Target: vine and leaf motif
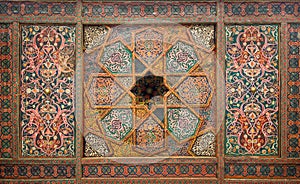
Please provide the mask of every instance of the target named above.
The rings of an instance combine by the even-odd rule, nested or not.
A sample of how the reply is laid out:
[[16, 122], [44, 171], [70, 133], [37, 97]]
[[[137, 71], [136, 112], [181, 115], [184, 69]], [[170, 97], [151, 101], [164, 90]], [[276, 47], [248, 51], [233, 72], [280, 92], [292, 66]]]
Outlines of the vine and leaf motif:
[[226, 32], [227, 36], [226, 55], [226, 129], [226, 153], [232, 155], [274, 155], [278, 154], [278, 101], [279, 95], [278, 72], [278, 26], [272, 25], [266, 25], [264, 26], [228, 26]]
[[22, 45], [21, 68], [21, 115], [22, 123], [21, 127], [22, 141], [22, 156], [74, 156], [74, 126], [75, 122], [74, 115], [74, 78], [75, 60], [74, 56], [75, 30], [73, 27], [58, 26], [49, 27], [41, 26], [22, 26]]

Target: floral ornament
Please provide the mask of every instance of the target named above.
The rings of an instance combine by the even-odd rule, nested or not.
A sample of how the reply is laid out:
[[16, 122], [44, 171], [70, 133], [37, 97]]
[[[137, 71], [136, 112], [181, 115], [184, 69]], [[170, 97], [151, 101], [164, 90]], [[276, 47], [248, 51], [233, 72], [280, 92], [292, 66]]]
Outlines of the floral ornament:
[[71, 27], [60, 26], [56, 27], [30, 26], [24, 26], [22, 28], [21, 85], [21, 108], [22, 126], [21, 131], [23, 148], [21, 153], [25, 156], [41, 155], [52, 156], [70, 156], [74, 155], [74, 126], [75, 122], [74, 117], [74, 53], [75, 29]]
[[279, 95], [278, 76], [278, 43], [277, 39], [278, 29], [276, 26], [262, 26], [236, 27], [227, 27], [227, 53], [226, 57], [227, 61], [226, 79], [227, 95], [226, 93], [227, 102], [226, 109], [227, 113], [226, 120], [227, 130], [226, 128], [227, 140], [227, 153], [234, 154], [250, 154], [273, 155], [278, 153], [277, 145], [278, 127], [278, 99]]

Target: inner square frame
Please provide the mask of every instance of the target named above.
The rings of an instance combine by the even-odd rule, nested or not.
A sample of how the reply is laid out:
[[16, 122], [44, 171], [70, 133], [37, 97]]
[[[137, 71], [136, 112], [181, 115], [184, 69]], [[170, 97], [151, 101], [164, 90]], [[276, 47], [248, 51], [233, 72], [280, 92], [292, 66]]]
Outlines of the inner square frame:
[[[108, 69], [100, 69], [99, 65], [103, 67], [100, 63], [100, 58], [103, 54], [105, 46], [109, 46], [115, 43], [120, 42], [126, 46], [129, 39], [130, 41], [128, 48], [133, 51], [131, 52], [135, 55], [132, 60], [132, 71], [135, 70], [135, 60], [139, 58], [139, 62], [143, 63], [145, 67], [144, 71], [142, 73], [124, 74], [100, 74], [90, 73], [87, 75], [102, 76], [107, 76], [114, 75], [116, 80], [120, 76], [125, 76], [138, 77], [147, 76], [147, 73], [150, 72], [157, 76], [163, 76], [165, 85], [167, 79], [166, 75], [170, 76], [175, 75], [181, 76], [180, 82], [177, 82], [176, 85], [172, 85], [173, 87], [168, 86], [168, 92], [164, 96], [164, 101], [162, 105], [153, 105], [157, 107], [150, 109], [149, 116], [152, 116], [152, 114], [156, 108], [163, 108], [167, 110], [166, 106], [173, 107], [166, 104], [166, 97], [174, 93], [169, 91], [172, 87], [175, 91], [179, 85], [189, 77], [200, 77], [205, 75], [210, 84], [211, 91], [209, 95], [207, 104], [202, 104], [188, 105], [183, 101], [184, 105], [173, 105], [174, 107], [191, 108], [193, 107], [200, 108], [210, 107], [212, 115], [211, 116], [213, 122], [212, 125], [215, 126], [214, 130], [202, 130], [203, 135], [211, 131], [215, 132], [215, 142], [217, 136], [218, 128], [220, 125], [215, 121], [217, 113], [215, 111], [216, 108], [212, 99], [216, 93], [216, 85], [214, 82], [216, 79], [215, 75], [216, 67], [216, 45], [216, 25], [212, 24], [205, 23], [199, 24], [176, 24], [168, 22], [164, 22], [160, 23], [154, 21], [152, 25], [142, 21], [121, 25], [107, 25], [113, 27], [106, 29], [110, 32], [105, 36], [106, 38], [102, 45], [95, 46], [95, 48], [86, 48], [87, 54], [93, 54], [97, 53], [97, 56], [92, 57], [97, 60], [97, 65], [101, 71], [105, 71]], [[165, 37], [163, 40], [162, 52], [152, 63], [148, 63], [144, 60], [141, 61], [141, 56], [137, 55], [134, 48], [135, 38], [136, 34], [139, 34], [148, 30], [157, 32], [166, 29], [168, 25], [173, 27], [176, 29], [185, 31], [186, 35], [185, 34], [186, 39], [193, 40], [191, 33], [189, 29], [194, 25], [206, 27], [210, 30], [212, 26], [214, 31], [213, 34], [213, 48], [202, 50], [201, 47], [196, 45], [196, 42], [192, 43], [182, 38], [176, 38], [176, 34], [168, 37], [173, 40], [169, 43], [165, 43]], [[179, 42], [185, 42], [194, 48], [197, 55], [197, 60], [194, 65], [190, 68], [188, 72], [174, 73], [166, 73], [166, 54]], [[137, 27], [134, 31], [134, 33], [130, 35], [130, 39], [126, 38], [112, 39], [107, 43], [107, 39], [112, 35], [112, 29], [120, 27], [118, 28], [122, 29], [130, 26]], [[91, 77], [89, 77], [88, 82], [85, 78], [85, 95], [84, 103], [86, 107], [87, 104], [91, 105], [91, 97], [87, 94], [91, 84]], [[205, 156], [165, 156], [167, 155], [156, 156], [154, 155], [155, 158], [150, 158], [150, 160], [154, 159], [162, 158], [164, 159], [169, 157], [180, 158], [198, 158], [202, 157], [213, 158], [217, 155]], [[127, 157], [125, 153], [124, 156], [114, 156], [116, 157], [104, 156], [99, 159], [108, 159], [113, 158], [113, 160], [117, 159], [118, 160], [124, 158], [132, 160], [134, 157], [131, 156]], [[163, 71], [158, 73], [152, 68], [160, 62], [164, 63]], [[133, 101], [134, 104], [129, 107], [135, 109], [146, 108], [148, 107], [142, 107], [145, 105], [140, 105]], [[118, 107], [113, 105], [108, 106], [104, 106], [101, 108], [126, 108], [122, 106]], [[94, 27], [99, 26], [106, 27], [106, 25], [83, 25], [87, 30], [90, 26]], [[153, 156], [153, 154], [147, 154], [145, 155], [141, 155], [135, 158], [139, 159], [144, 157]], [[203, 120], [199, 117], [202, 122], [198, 122], [202, 125], [199, 125], [195, 133], [203, 126]], [[86, 157], [84, 156], [83, 160], [90, 159], [94, 160], [97, 158], [91, 157]], [[195, 141], [189, 143], [188, 149], [191, 149]], [[203, 69], [202, 73], [195, 71], [200, 67], [201, 69], [203, 65]], [[195, 135], [187, 140], [196, 139], [199, 135]], [[163, 118], [166, 125], [166, 111]], [[133, 137], [135, 134], [135, 128], [137, 125], [134, 126], [133, 133]], [[139, 122], [139, 127], [143, 121], [148, 118], [143, 118], [145, 119]], [[198, 55], [199, 52], [202, 52], [205, 56]], [[167, 129], [165, 126], [165, 136], [167, 133]], [[129, 88], [132, 88], [134, 82], [133, 82]], [[128, 39], [127, 40], [126, 45], [125, 43], [124, 39]], [[118, 100], [123, 97], [118, 97], [117, 101]], [[216, 151], [216, 145], [214, 142], [215, 149]], [[207, 59], [210, 60], [205, 63]], [[132, 99], [135, 97], [131, 95]], [[134, 116], [137, 115], [133, 112]], [[100, 137], [104, 137], [101, 134]], [[84, 74], [85, 76], [88, 74]], [[100, 117], [104, 118], [103, 116]], [[191, 153], [190, 151], [187, 152]]]

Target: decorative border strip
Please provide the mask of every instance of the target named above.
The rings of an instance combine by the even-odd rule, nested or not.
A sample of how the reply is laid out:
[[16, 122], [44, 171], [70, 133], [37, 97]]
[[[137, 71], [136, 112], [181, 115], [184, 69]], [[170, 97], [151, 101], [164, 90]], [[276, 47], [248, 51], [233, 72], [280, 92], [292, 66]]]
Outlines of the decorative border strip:
[[0, 165], [0, 180], [1, 178], [10, 179], [32, 179], [51, 178], [74, 178], [75, 176], [75, 165], [25, 165], [21, 164], [19, 165]]
[[13, 96], [12, 111], [11, 113], [13, 114], [12, 122], [14, 126], [14, 130], [13, 135], [14, 133], [13, 140], [14, 145], [13, 148], [13, 158], [17, 159], [18, 155], [18, 151], [19, 147], [18, 148], [19, 134], [19, 118], [20, 120], [19, 111], [20, 104], [19, 101], [20, 97], [19, 92], [20, 88], [19, 87], [20, 83], [19, 76], [19, 68], [20, 64], [19, 59], [20, 59], [19, 52], [19, 42], [19, 33], [20, 29], [18, 21], [11, 24], [13, 24], [12, 31], [12, 43], [13, 69], [12, 78], [13, 84], [13, 88], [12, 92]]
[[293, 16], [297, 17], [300, 16], [300, 3], [295, 3], [283, 2], [285, 3], [275, 2], [269, 3], [259, 2], [249, 3], [251, 2], [243, 3], [233, 2], [229, 2], [224, 4], [224, 12], [226, 16], [230, 17], [243, 16], [241, 17], [250, 16], [256, 16], [254, 17], [261, 16], [269, 16], [267, 17], [278, 16], [284, 17], [289, 16]]
[[287, 97], [288, 103], [287, 107], [288, 115], [287, 127], [288, 132], [287, 139], [287, 147], [288, 157], [293, 158], [300, 158], [300, 119], [299, 121], [300, 116], [299, 111], [300, 113], [300, 97], [299, 93], [300, 89], [300, 81], [299, 83], [300, 75], [300, 59], [299, 55], [300, 47], [300, 24], [288, 24], [288, 56], [287, 60], [288, 64], [288, 84], [287, 88], [288, 90]]
[[[83, 27], [81, 23], [82, 22], [77, 22], [76, 27], [76, 50], [75, 48], [76, 54], [76, 58], [75, 81], [79, 81], [75, 83], [75, 94], [78, 98], [75, 99], [75, 115], [77, 119], [76, 124], [76, 133], [75, 140], [76, 156], [76, 179], [77, 181], [81, 181], [82, 173], [81, 161], [82, 153], [80, 148], [82, 148], [83, 142], [83, 135], [82, 137], [83, 129], [83, 114], [82, 116], [83, 108], [83, 91], [82, 87], [83, 83], [83, 69], [82, 65], [83, 61], [82, 37], [83, 33]], [[81, 9], [81, 3], [80, 3], [78, 8]], [[81, 12], [77, 12], [78, 14], [79, 17], [80, 13]]]
[[262, 184], [272, 184], [276, 183], [277, 184], [298, 184], [299, 182], [299, 180], [284, 180], [286, 179], [278, 180], [274, 181], [274, 180], [245, 180], [231, 179], [225, 180], [224, 184], [259, 184], [257, 183]]
[[33, 184], [31, 183], [38, 184], [73, 184], [78, 183], [74, 180], [25, 180], [19, 181], [5, 180], [0, 181], [4, 184]]
[[1, 15], [26, 16], [75, 16], [76, 12], [76, 3], [48, 3], [28, 2], [0, 2], [0, 15]]
[[226, 163], [225, 166], [225, 177], [229, 178], [233, 177], [238, 178], [268, 178], [300, 178], [300, 165], [292, 164], [244, 164]]
[[13, 24], [0, 24], [0, 69], [1, 75], [0, 92], [1, 90], [0, 97], [0, 154], [0, 158], [12, 158], [13, 148], [13, 141], [15, 136], [14, 133], [14, 125], [12, 121], [13, 117], [14, 108], [13, 107], [13, 67], [14, 69], [13, 60], [13, 47], [12, 43], [13, 37], [12, 32]]
[[[279, 99], [280, 99], [280, 106], [281, 104], [280, 111], [280, 117], [281, 125], [280, 130], [281, 128], [281, 134], [280, 136], [282, 137], [280, 141], [281, 142], [280, 149], [281, 153], [280, 157], [283, 159], [286, 159], [288, 154], [286, 150], [287, 150], [288, 145], [287, 140], [288, 126], [286, 122], [288, 121], [288, 110], [287, 112], [288, 106], [288, 99], [286, 98], [288, 90], [288, 85], [287, 85], [289, 78], [287, 70], [288, 66], [288, 62], [280, 62], [279, 65], [280, 71], [279, 75], [281, 80], [280, 85], [281, 92], [280, 90], [281, 95]], [[287, 61], [288, 55], [287, 43], [288, 41], [288, 34], [287, 23], [282, 23], [281, 26], [281, 30], [280, 39], [281, 37], [280, 44], [280, 60], [283, 61]], [[277, 163], [279, 162], [275, 162], [273, 163]]]
[[54, 157], [51, 161], [51, 159], [46, 160], [45, 158], [31, 158], [15, 159], [13, 160], [9, 159], [5, 159], [1, 160], [0, 166], [7, 165], [39, 165], [37, 164], [44, 165], [75, 165], [76, 163], [76, 158], [71, 158], [73, 159], [67, 158], [60, 158]]
[[82, 173], [84, 178], [98, 178], [96, 177], [106, 178], [115, 177], [113, 178], [129, 177], [134, 178], [139, 177], [150, 178], [155, 177], [153, 178], [160, 177], [177, 177], [179, 176], [184, 178], [187, 177], [216, 177], [216, 173], [217, 165], [215, 164], [187, 164], [180, 163], [176, 164], [158, 164], [136, 165], [115, 164], [107, 165], [82, 165]]
[[110, 179], [91, 179], [93, 180], [88, 179], [84, 179], [83, 178], [82, 183], [87, 184], [110, 184], [217, 184], [218, 182], [218, 181], [210, 179], [211, 180], [195, 179], [196, 178], [192, 179], [167, 179], [159, 178], [157, 179], [138, 180], [132, 179], [118, 179], [118, 181]]
[[[139, 157], [130, 157], [126, 158], [126, 162], [131, 163], [138, 163], [142, 161], [144, 163], [157, 163], [159, 159], [159, 164], [160, 163], [165, 164], [179, 163], [192, 164], [196, 163], [199, 164], [213, 164], [217, 162], [217, 161], [216, 157], [207, 157], [203, 158], [199, 157], [196, 160], [195, 157], [190, 156], [188, 157], [172, 157], [160, 159], [156, 158], [158, 157], [145, 157], [147, 158]], [[87, 165], [96, 164], [107, 164], [120, 163], [124, 162], [124, 157], [115, 157], [111, 158], [107, 157], [101, 157], [101, 159], [100, 159], [96, 157], [83, 157], [82, 159], [82, 163]]]
[[[221, 21], [221, 16], [217, 15], [219, 11], [217, 7], [218, 3], [224, 5], [224, 18], [237, 17], [243, 18], [244, 17], [272, 17], [277, 20], [284, 21], [288, 18], [297, 21], [297, 19], [300, 15], [300, 3], [294, 2], [246, 2], [242, 3], [236, 2], [192, 2], [192, 1], [183, 3], [179, 1], [169, 2], [86, 2], [76, 2], [6, 2], [0, 2], [0, 19], [5, 22], [18, 20], [24, 22], [74, 22], [74, 17], [78, 20], [91, 23], [99, 22], [118, 23], [125, 21], [132, 21], [137, 18], [154, 18], [172, 21], [180, 21], [199, 22], [200, 20], [203, 22], [212, 22]], [[236, 19], [233, 21], [242, 21]], [[270, 21], [265, 19], [262, 21]]]
[[83, 3], [82, 12], [83, 16], [94, 17], [154, 17], [152, 18], [159, 17], [184, 17], [189, 16], [187, 17], [206, 16], [216, 16], [217, 12], [216, 7], [216, 2], [204, 3], [195, 3], [189, 2], [185, 3], [177, 2], [146, 2], [142, 3], [138, 2], [131, 2], [129, 3], [125, 2], [111, 3], [106, 2], [102, 3]]

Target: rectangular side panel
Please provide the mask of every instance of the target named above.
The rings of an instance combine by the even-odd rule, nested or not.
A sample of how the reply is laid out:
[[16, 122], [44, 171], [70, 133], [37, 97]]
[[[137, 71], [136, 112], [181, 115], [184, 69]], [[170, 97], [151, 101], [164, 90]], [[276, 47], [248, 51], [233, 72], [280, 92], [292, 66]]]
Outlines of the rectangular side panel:
[[300, 147], [300, 143], [299, 138], [300, 138], [299, 125], [300, 127], [299, 113], [300, 109], [299, 106], [300, 92], [299, 94], [300, 83], [299, 79], [300, 69], [299, 61], [300, 57], [299, 55], [300, 39], [300, 24], [288, 24], [288, 63], [289, 61], [288, 68], [288, 106], [288, 136], [287, 149], [288, 153], [288, 157], [293, 158], [299, 158]]
[[21, 88], [21, 131], [22, 156], [27, 157], [37, 156], [58, 157], [67, 157], [74, 156], [75, 152], [74, 143], [75, 128], [74, 107], [74, 81], [75, 55], [74, 51], [75, 47], [75, 28], [71, 26], [50, 26], [24, 25], [21, 29], [21, 72], [20, 76]]
[[0, 91], [1, 89], [0, 98], [0, 154], [0, 158], [11, 158], [13, 149], [13, 141], [12, 143], [13, 137], [14, 129], [12, 121], [13, 93], [12, 87], [13, 85], [12, 81], [13, 75], [12, 51], [12, 24], [0, 24], [0, 68], [1, 74]]
[[225, 146], [225, 153], [228, 155], [233, 155], [237, 156], [250, 155], [265, 156], [278, 155], [279, 151], [279, 128], [278, 115], [279, 81], [279, 65], [278, 46], [279, 34], [277, 25], [236, 25], [232, 26], [226, 26], [226, 67], [226, 107]]

